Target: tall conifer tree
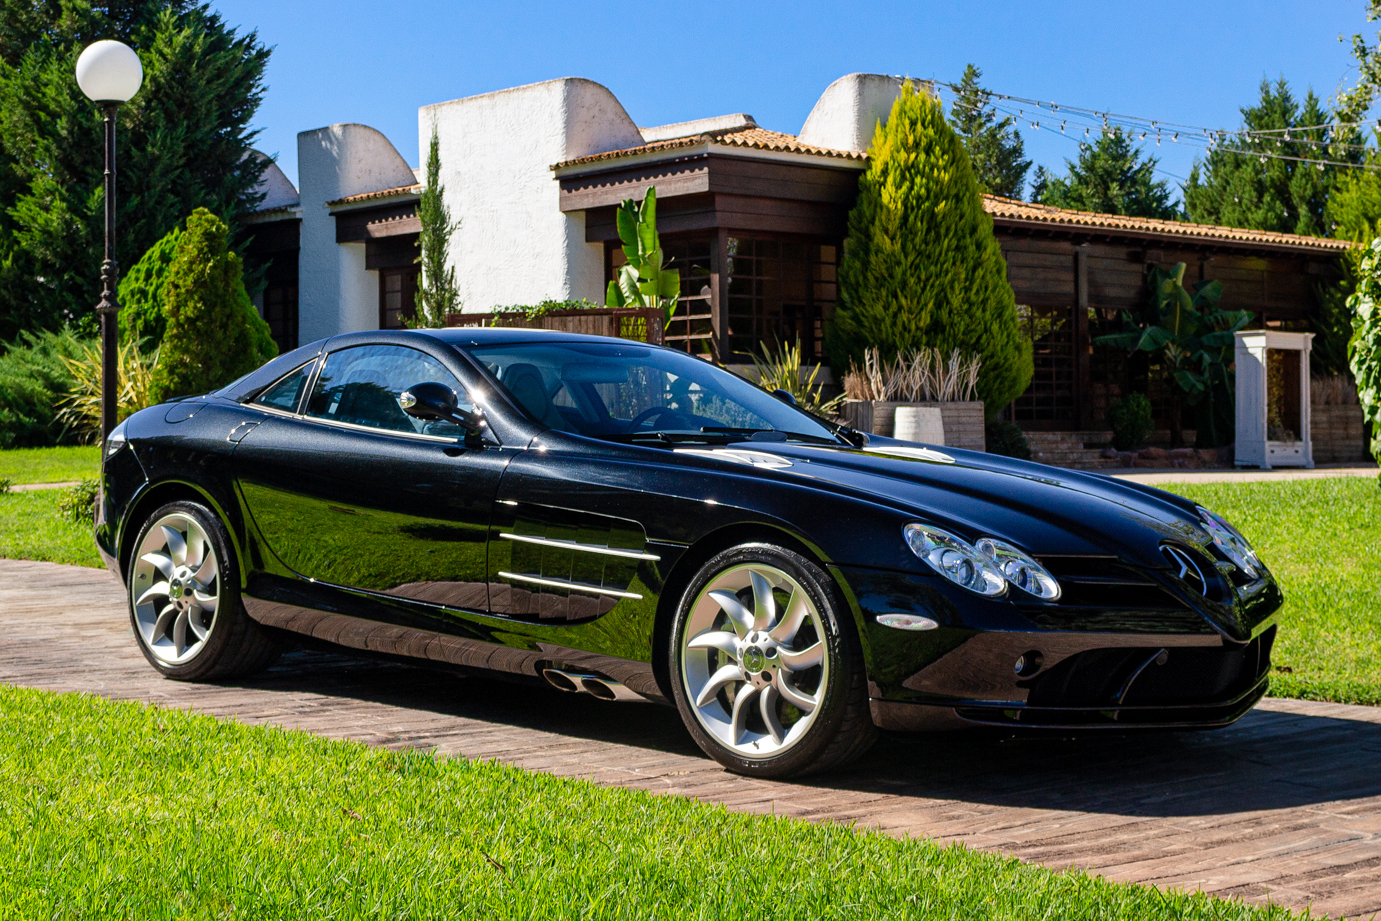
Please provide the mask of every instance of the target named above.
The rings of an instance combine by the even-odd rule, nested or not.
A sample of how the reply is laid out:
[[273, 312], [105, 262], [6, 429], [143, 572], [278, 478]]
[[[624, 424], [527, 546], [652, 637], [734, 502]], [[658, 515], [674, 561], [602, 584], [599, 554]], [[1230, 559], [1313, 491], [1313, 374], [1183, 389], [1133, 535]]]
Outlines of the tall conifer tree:
[[999, 117], [991, 102], [991, 96], [979, 83], [983, 72], [970, 63], [965, 69], [960, 85], [955, 89], [956, 97], [951, 105], [949, 122], [968, 153], [980, 186], [991, 194], [1014, 199], [1020, 199], [1031, 163], [1024, 155], [1024, 142], [1015, 128], [1015, 119], [1010, 116]]
[[870, 145], [867, 172], [862, 176], [839, 271], [841, 300], [829, 327], [827, 347], [836, 374], [861, 363], [865, 348], [878, 347], [886, 359], [923, 347], [936, 347], [946, 353], [955, 348], [982, 360], [977, 393], [994, 415], [1025, 390], [1032, 376], [1032, 345], [1020, 329], [1012, 290], [1006, 279], [1005, 264], [988, 215], [983, 209], [980, 186], [961, 142], [946, 123], [940, 104], [923, 90], [907, 84]]
[[205, 4], [181, 0], [114, 0], [97, 6], [84, 0], [0, 0], [0, 340], [10, 340], [19, 329], [52, 328], [90, 313], [99, 297], [102, 250], [102, 119], [97, 107], [82, 95], [73, 76], [76, 58], [87, 44], [102, 37], [122, 40], [139, 53], [145, 76], [141, 92], [118, 110], [119, 211], [116, 259], [126, 269], [197, 206], [205, 207], [232, 223], [258, 203], [254, 192], [265, 163], [246, 156], [255, 133], [249, 128], [263, 93], [262, 76], [270, 54], [252, 31], [241, 36]]
[[1032, 200], [1044, 204], [1077, 210], [1151, 218], [1172, 219], [1180, 217], [1180, 212], [1172, 201], [1172, 192], [1167, 182], [1153, 178], [1158, 159], [1142, 152], [1134, 143], [1129, 132], [1115, 128], [1103, 132], [1094, 143], [1081, 143], [1077, 161], [1066, 160], [1067, 174], [1063, 177], [1054, 176], [1042, 167], [1038, 167], [1033, 187]]
[[1337, 182], [1340, 168], [1299, 162], [1312, 159], [1359, 161], [1359, 152], [1346, 145], [1358, 143], [1360, 135], [1353, 129], [1337, 130], [1319, 127], [1330, 123], [1331, 117], [1312, 89], [1299, 104], [1283, 78], [1273, 83], [1262, 81], [1258, 104], [1241, 109], [1244, 129], [1269, 134], [1244, 137], [1228, 135], [1220, 146], [1195, 164], [1183, 189], [1188, 218], [1194, 222], [1318, 236], [1331, 236], [1333, 222], [1326, 215], [1329, 198]]

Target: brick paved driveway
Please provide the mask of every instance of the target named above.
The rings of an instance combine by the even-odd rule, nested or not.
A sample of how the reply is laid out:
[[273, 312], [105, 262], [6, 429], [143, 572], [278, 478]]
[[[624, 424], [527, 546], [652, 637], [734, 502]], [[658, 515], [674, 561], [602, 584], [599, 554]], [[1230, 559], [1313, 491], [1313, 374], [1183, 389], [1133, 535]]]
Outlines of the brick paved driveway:
[[1132, 737], [1022, 738], [940, 736], [886, 739], [856, 772], [798, 783], [750, 781], [725, 773], [695, 749], [673, 710], [649, 704], [618, 704], [536, 688], [314, 652], [295, 652], [263, 676], [233, 685], [181, 684], [160, 679], [139, 655], [129, 629], [119, 585], [104, 571], [0, 559], [0, 682], [156, 702], [254, 723], [274, 724], [387, 747], [424, 747], [474, 758], [493, 758], [556, 774], [721, 802], [735, 809], [860, 823], [894, 833], [955, 840], [1054, 866], [1080, 866], [1113, 878], [1312, 908], [1316, 914], [1367, 916], [1381, 910], [1381, 709], [1270, 699], [1235, 726], [1215, 733], [1170, 733]]

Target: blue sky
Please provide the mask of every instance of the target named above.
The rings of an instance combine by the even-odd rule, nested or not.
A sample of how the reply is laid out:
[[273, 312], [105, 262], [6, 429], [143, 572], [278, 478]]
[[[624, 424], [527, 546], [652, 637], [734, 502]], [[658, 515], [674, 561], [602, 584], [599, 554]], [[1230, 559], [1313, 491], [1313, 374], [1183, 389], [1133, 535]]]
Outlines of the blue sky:
[[[438, 0], [272, 0], [213, 0], [213, 4], [234, 26], [255, 30], [275, 51], [267, 74], [268, 92], [257, 118], [260, 149], [277, 154], [282, 168], [296, 180], [296, 132], [338, 122], [362, 122], [383, 131], [411, 164], [418, 164], [416, 109], [421, 105], [563, 76], [585, 76], [610, 87], [639, 125], [655, 125], [744, 110], [766, 128], [796, 133], [825, 85], [846, 72], [865, 71], [958, 81], [966, 62], [979, 64], [988, 88], [1007, 94], [1209, 127], [1238, 127], [1240, 107], [1255, 100], [1261, 78], [1285, 76], [1301, 95], [1310, 85], [1325, 99], [1354, 75], [1347, 43], [1354, 31], [1375, 35], [1377, 24], [1366, 24], [1363, 0], [1291, 0], [1287, 2], [1034, 2], [702, 3], [449, 3]], [[1024, 136], [1035, 163], [1058, 168], [1076, 152], [1074, 140], [1027, 127]], [[1196, 151], [1167, 141], [1158, 149], [1164, 178], [1186, 177]]]

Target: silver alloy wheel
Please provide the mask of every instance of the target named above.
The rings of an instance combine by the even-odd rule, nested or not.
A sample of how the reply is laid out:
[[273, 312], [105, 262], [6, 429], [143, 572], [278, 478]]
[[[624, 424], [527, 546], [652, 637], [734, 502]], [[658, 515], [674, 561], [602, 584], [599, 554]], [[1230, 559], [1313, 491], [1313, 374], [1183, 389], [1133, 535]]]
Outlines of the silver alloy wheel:
[[688, 615], [681, 641], [681, 679], [698, 723], [718, 741], [746, 759], [764, 759], [781, 754], [803, 738], [817, 717], [830, 672], [822, 619], [807, 590], [783, 571], [767, 565], [748, 564], [732, 567], [718, 574], [697, 596]]
[[144, 644], [159, 661], [168, 665], [180, 665], [195, 657], [201, 650], [210, 634], [220, 599], [219, 567], [213, 544], [200, 525], [188, 515], [173, 513], [160, 518], [148, 532], [138, 549], [130, 584], [130, 592], [138, 631]]

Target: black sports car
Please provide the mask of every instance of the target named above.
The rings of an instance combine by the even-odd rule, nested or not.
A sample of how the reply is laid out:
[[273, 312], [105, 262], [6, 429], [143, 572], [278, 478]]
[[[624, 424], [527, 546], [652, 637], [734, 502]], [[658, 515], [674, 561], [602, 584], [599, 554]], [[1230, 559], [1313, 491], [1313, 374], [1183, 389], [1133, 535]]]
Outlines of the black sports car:
[[345, 334], [291, 351], [220, 391], [137, 412], [106, 441], [96, 539], [111, 570], [127, 585], [134, 633], [147, 661], [169, 678], [196, 680], [242, 675], [270, 664], [293, 636], [454, 667], [505, 672], [608, 698], [673, 702], [699, 746], [733, 771], [775, 777], [839, 766], [866, 750], [877, 730], [911, 730], [967, 726], [1094, 728], [1226, 726], [1264, 695], [1280, 589], [1245, 539], [1219, 516], [1175, 495], [1105, 477], [955, 449], [905, 444], [829, 424], [695, 356], [635, 342], [538, 331], [473, 329]]

